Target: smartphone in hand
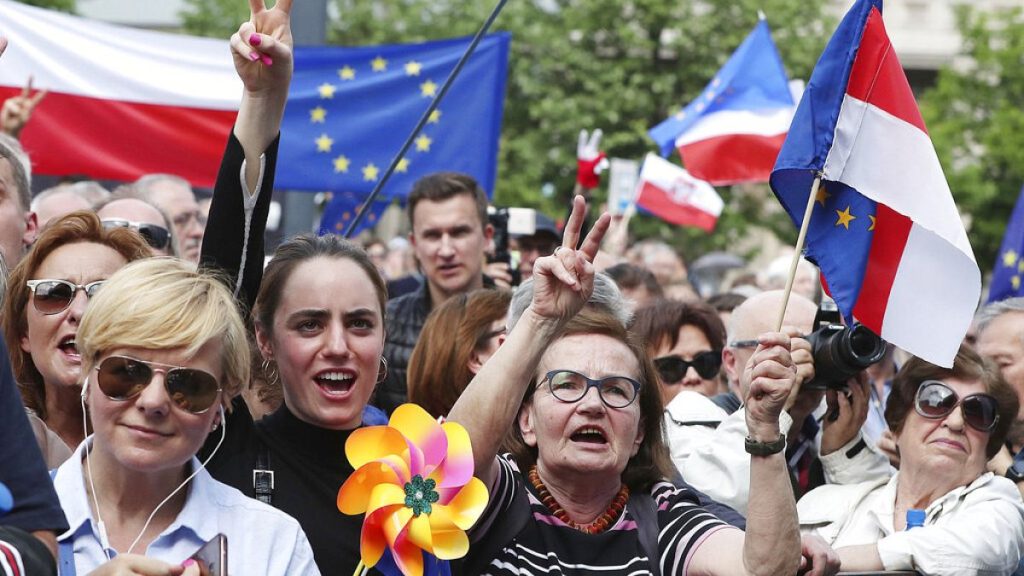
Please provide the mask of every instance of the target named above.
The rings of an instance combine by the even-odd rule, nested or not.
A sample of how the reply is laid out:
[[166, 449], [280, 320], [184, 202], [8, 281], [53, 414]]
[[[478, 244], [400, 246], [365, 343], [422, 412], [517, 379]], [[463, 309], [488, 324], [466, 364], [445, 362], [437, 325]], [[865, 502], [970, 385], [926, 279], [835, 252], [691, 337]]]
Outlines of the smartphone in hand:
[[201, 576], [228, 576], [227, 555], [227, 539], [225, 535], [221, 533], [210, 540], [205, 544], [195, 553], [190, 558], [198, 564]]

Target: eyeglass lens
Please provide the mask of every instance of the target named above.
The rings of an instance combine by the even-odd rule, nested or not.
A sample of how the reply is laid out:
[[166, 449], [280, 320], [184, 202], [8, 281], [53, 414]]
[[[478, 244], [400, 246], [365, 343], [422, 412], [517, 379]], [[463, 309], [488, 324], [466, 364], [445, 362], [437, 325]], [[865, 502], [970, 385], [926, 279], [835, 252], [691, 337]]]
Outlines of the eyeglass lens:
[[102, 285], [104, 281], [99, 281], [84, 285], [78, 285], [64, 280], [40, 280], [38, 281], [29, 281], [28, 286], [33, 290], [33, 305], [40, 312], [48, 315], [57, 314], [69, 307], [79, 289], [83, 290], [88, 298], [92, 298]]
[[[165, 371], [164, 386], [168, 396], [179, 408], [194, 413], [203, 413], [215, 403], [220, 387], [214, 376], [202, 370], [179, 367], [174, 367]], [[120, 401], [128, 400], [137, 396], [151, 383], [155, 371], [148, 363], [127, 357], [111, 356], [101, 362], [97, 370], [98, 374], [97, 382], [101, 391], [109, 398]]]
[[677, 355], [663, 357], [653, 360], [663, 382], [670, 384], [676, 383], [682, 380], [691, 365], [702, 379], [709, 379], [715, 377], [718, 373], [721, 366], [721, 352], [711, 351], [705, 351], [695, 355], [691, 360], [687, 361]]
[[615, 376], [594, 380], [575, 372], [566, 370], [548, 372], [547, 378], [552, 395], [558, 400], [569, 403], [580, 401], [591, 387], [596, 387], [603, 402], [611, 408], [624, 408], [633, 402], [637, 396], [639, 384], [629, 378]]
[[917, 410], [923, 417], [936, 419], [944, 417], [951, 413], [959, 403], [964, 420], [967, 424], [980, 431], [987, 432], [993, 429], [998, 419], [998, 404], [994, 397], [984, 394], [973, 394], [966, 397], [961, 400], [954, 390], [939, 381], [926, 381], [920, 385], [917, 397], [916, 406]]

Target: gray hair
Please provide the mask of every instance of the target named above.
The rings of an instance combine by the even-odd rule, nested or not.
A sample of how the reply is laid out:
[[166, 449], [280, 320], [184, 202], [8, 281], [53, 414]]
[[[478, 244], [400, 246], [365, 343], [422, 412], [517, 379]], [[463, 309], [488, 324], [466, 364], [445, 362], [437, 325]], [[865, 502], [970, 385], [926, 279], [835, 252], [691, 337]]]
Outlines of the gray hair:
[[23, 211], [29, 211], [32, 200], [31, 191], [31, 161], [17, 140], [5, 134], [0, 133], [0, 159], [5, 159], [10, 164], [20, 206]]
[[[633, 316], [633, 312], [631, 304], [623, 295], [613, 280], [604, 273], [596, 273], [594, 279], [594, 289], [587, 305], [598, 308], [608, 312], [621, 322], [623, 326], [628, 326]], [[507, 328], [510, 332], [532, 301], [533, 295], [533, 279], [531, 278], [525, 281], [514, 291], [509, 308], [507, 323]]]
[[190, 181], [176, 175], [159, 173], [144, 175], [132, 184], [139, 197], [152, 202], [152, 187], [157, 184], [164, 182], [175, 184], [182, 186], [192, 192]]
[[1000, 316], [1010, 313], [1019, 312], [1024, 312], [1024, 297], [1015, 297], [992, 303], [981, 308], [977, 313], [974, 319], [976, 330], [979, 334], [985, 330], [990, 323]]

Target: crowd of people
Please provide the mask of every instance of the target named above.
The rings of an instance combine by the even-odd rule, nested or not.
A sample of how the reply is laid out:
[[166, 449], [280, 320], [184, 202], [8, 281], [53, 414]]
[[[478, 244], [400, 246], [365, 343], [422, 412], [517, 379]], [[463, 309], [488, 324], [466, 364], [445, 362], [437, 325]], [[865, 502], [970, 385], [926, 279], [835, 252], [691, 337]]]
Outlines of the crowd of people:
[[[829, 307], [811, 264], [803, 262], [792, 295], [754, 273], [737, 275], [716, 294], [701, 294], [688, 283], [685, 262], [673, 248], [659, 241], [629, 242], [622, 220], [588, 214], [589, 195], [601, 166], [592, 150], [580, 155], [581, 174], [564, 227], [539, 212], [528, 232], [510, 234], [515, 261], [496, 260], [487, 195], [470, 176], [442, 171], [419, 179], [407, 197], [409, 239], [355, 241], [306, 233], [285, 240], [267, 257], [264, 245], [281, 123], [292, 74], [291, 0], [279, 0], [271, 9], [251, 0], [252, 17], [229, 40], [243, 95], [208, 208], [202, 208], [186, 180], [153, 174], [108, 192], [94, 183], [67, 184], [31, 196], [31, 163], [15, 138], [40, 97], [26, 93], [9, 101], [0, 146], [0, 274], [4, 281], [0, 326], [0, 480], [14, 496], [9, 510], [0, 509], [0, 574], [192, 575], [204, 573], [194, 553], [224, 535], [230, 574], [352, 574], [360, 562], [362, 517], [338, 511], [339, 489], [355, 471], [345, 455], [346, 440], [360, 427], [382, 424], [407, 401], [465, 428], [471, 440], [475, 474], [488, 488], [489, 504], [469, 531], [469, 552], [449, 565], [452, 574], [824, 574], [905, 570], [938, 575], [1019, 573], [1024, 546], [1024, 298], [985, 306], [949, 369], [886, 346], [870, 365], [836, 379], [808, 339]], [[415, 271], [401, 263], [412, 253]]]

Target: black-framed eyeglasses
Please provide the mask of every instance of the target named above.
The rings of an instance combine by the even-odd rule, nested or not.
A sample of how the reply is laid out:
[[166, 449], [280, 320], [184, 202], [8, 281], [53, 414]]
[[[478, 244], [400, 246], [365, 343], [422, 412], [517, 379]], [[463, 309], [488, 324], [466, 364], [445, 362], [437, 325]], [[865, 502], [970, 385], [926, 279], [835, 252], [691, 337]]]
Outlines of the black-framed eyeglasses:
[[691, 360], [684, 360], [679, 354], [656, 358], [653, 362], [664, 384], [676, 384], [683, 379], [688, 369], [692, 366], [702, 379], [711, 379], [718, 374], [722, 364], [722, 358], [721, 351], [710, 350], [695, 354]]
[[636, 400], [641, 386], [639, 382], [631, 378], [623, 376], [611, 376], [599, 379], [593, 379], [574, 371], [566, 369], [549, 371], [545, 376], [551, 394], [560, 401], [567, 403], [575, 403], [584, 397], [591, 387], [597, 388], [601, 400], [607, 407], [618, 409], [627, 407]]
[[215, 376], [203, 370], [151, 362], [123, 356], [109, 356], [96, 367], [98, 388], [108, 398], [115, 401], [127, 401], [139, 395], [151, 383], [155, 373], [164, 373], [164, 390], [172, 402], [181, 409], [194, 414], [204, 413], [216, 403], [221, 387]]
[[939, 419], [948, 416], [959, 404], [964, 422], [976, 430], [983, 432], [991, 432], [999, 421], [998, 410], [998, 402], [993, 396], [983, 393], [971, 394], [961, 399], [956, 392], [943, 382], [936, 380], [925, 380], [919, 386], [915, 401], [915, 411], [924, 418], [933, 419]]
[[84, 291], [87, 297], [91, 299], [98, 291], [100, 287], [104, 284], [105, 280], [99, 280], [83, 285], [64, 280], [54, 279], [39, 279], [26, 281], [26, 285], [32, 292], [33, 296], [32, 301], [36, 310], [43, 314], [48, 315], [58, 314], [68, 308], [75, 297], [78, 290]]
[[159, 225], [132, 221], [124, 219], [111, 218], [102, 220], [103, 227], [108, 229], [115, 228], [128, 228], [137, 231], [147, 243], [151, 247], [158, 250], [165, 250], [168, 246], [170, 242], [170, 233], [167, 229]]

